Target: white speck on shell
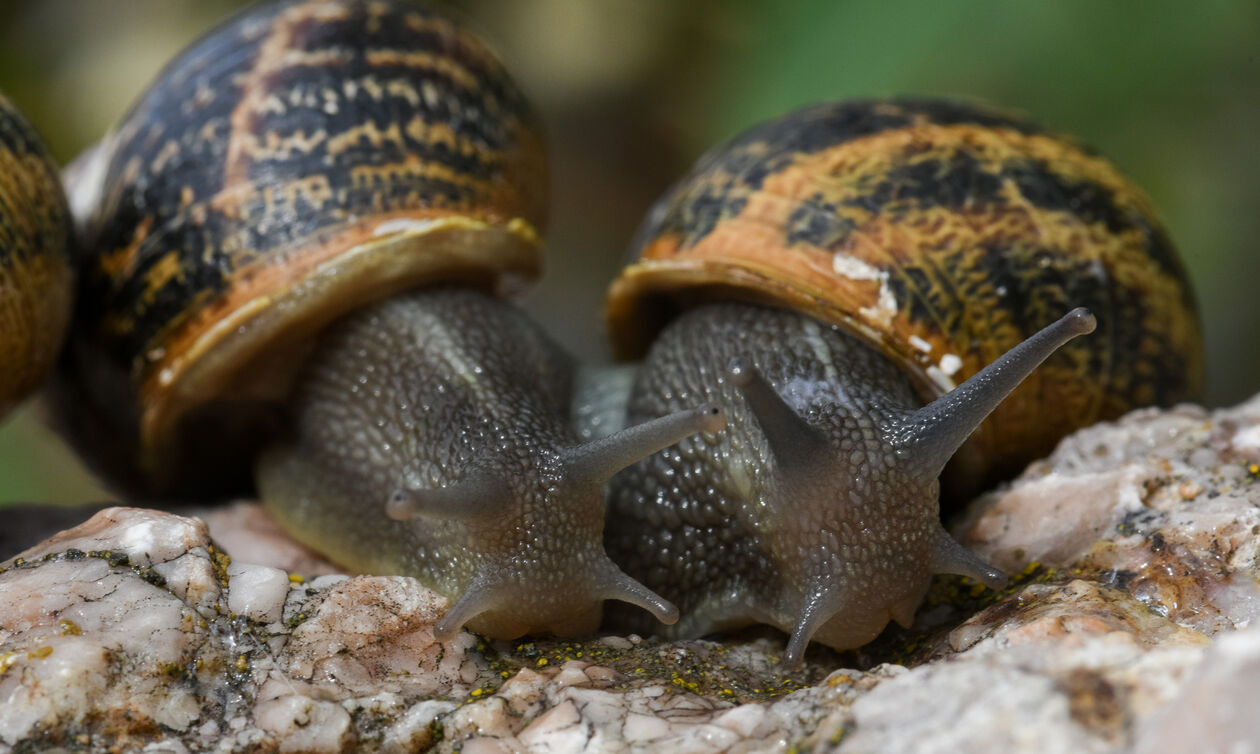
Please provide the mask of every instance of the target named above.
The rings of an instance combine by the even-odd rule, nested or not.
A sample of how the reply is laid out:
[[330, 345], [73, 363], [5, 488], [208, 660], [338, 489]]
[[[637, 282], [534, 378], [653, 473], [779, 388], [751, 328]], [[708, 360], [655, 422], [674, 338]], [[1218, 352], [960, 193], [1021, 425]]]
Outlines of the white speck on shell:
[[936, 365], [931, 365], [926, 370], [929, 377], [932, 381], [940, 387], [942, 391], [947, 392], [953, 390], [957, 384]]
[[926, 353], [930, 353], [932, 350], [931, 344], [917, 335], [911, 335], [909, 339], [910, 344], [919, 351]]
[[876, 305], [872, 307], [863, 307], [858, 311], [862, 316], [885, 327], [900, 311], [889, 284], [889, 274], [862, 260], [841, 252], [833, 254], [832, 266], [835, 273], [851, 280], [870, 280], [879, 282], [879, 291]]
[[90, 218], [92, 212], [100, 202], [105, 188], [105, 181], [113, 146], [111, 134], [77, 156], [63, 171], [63, 181], [66, 187], [69, 207], [76, 223], [82, 228]]
[[403, 232], [421, 233], [426, 232], [442, 224], [443, 220], [421, 220], [406, 218], [394, 218], [378, 224], [372, 234], [377, 237]]
[[926, 370], [929, 377], [945, 392], [953, 390], [957, 385], [953, 377], [962, 366], [962, 361], [956, 354], [944, 354], [937, 365], [931, 365]]

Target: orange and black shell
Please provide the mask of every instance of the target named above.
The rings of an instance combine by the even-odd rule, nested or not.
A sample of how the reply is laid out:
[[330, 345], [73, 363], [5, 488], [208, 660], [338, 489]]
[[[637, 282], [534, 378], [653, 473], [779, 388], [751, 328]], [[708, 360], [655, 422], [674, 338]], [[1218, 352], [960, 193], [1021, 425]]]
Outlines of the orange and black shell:
[[389, 0], [289, 1], [256, 5], [198, 40], [169, 63], [111, 134], [76, 168], [73, 194], [93, 206], [85, 221], [86, 256], [73, 354], [79, 397], [109, 429], [106, 438], [122, 432], [138, 445], [139, 474], [159, 486], [184, 474], [184, 460], [203, 466], [211, 462], [181, 450], [185, 435], [214, 433], [216, 446], [233, 444], [226, 422], [254, 437], [248, 406], [279, 398], [309, 336], [351, 309], [419, 284], [457, 280], [500, 291], [534, 278], [540, 267], [539, 234], [545, 215], [546, 168], [540, 131], [525, 99], [488, 46], [453, 21], [417, 5]]
[[1197, 309], [1185, 270], [1146, 197], [1106, 159], [1065, 136], [1045, 131], [1021, 116], [965, 102], [905, 98], [828, 103], [804, 109], [754, 128], [710, 153], [654, 207], [633, 243], [633, 262], [610, 289], [607, 309], [612, 335], [623, 357], [640, 355], [657, 330], [681, 307], [732, 298], [790, 307], [846, 328], [904, 366], [928, 400], [958, 384], [1016, 344], [1078, 305], [1097, 315], [1098, 332], [1073, 341], [1035, 373], [990, 417], [963, 455], [971, 478], [984, 482], [1016, 470], [1071, 430], [1143, 405], [1175, 403], [1199, 394], [1202, 362]]
[[0, 95], [0, 417], [37, 386], [51, 368], [63, 341], [70, 319], [73, 294], [73, 235], [70, 214], [55, 165], [35, 130], [7, 99]]

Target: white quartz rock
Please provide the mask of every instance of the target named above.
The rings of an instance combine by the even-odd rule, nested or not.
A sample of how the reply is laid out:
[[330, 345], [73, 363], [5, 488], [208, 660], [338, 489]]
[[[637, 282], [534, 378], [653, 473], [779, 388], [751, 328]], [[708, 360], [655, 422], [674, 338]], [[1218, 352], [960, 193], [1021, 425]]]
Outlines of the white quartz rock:
[[1154, 717], [1154, 722], [1142, 732], [1135, 747], [1136, 754], [1176, 754], [1189, 751], [1238, 753], [1260, 751], [1260, 716], [1255, 713], [1260, 697], [1260, 626], [1221, 637], [1193, 670], [1175, 698]]
[[254, 621], [273, 624], [281, 619], [285, 601], [288, 595], [290, 584], [288, 574], [278, 569], [265, 566], [233, 563], [227, 566], [230, 588], [228, 606], [232, 613], [242, 615]]
[[628, 635], [573, 642], [538, 639], [490, 643], [465, 632], [443, 644], [431, 632], [448, 603], [410, 578], [333, 575], [336, 567], [286, 538], [256, 505], [240, 504], [209, 514], [215, 545], [202, 522], [155, 511], [114, 508], [0, 565], [0, 751], [69, 748], [77, 751], [690, 752], [1090, 752], [1260, 751], [1254, 714], [1260, 689], [1260, 607], [1260, 397], [1237, 408], [1210, 414], [1194, 407], [1142, 412], [1079, 432], [1009, 485], [984, 497], [954, 529], [961, 541], [1017, 576], [1015, 585], [997, 596], [954, 579], [939, 579], [912, 630], [893, 629], [856, 654], [809, 653], [805, 668], [788, 674], [779, 663], [784, 639], [770, 632], [713, 641], [663, 642]]
[[[177, 730], [185, 730], [200, 718], [200, 694], [223, 685], [218, 678], [207, 678], [207, 689], [171, 682], [197, 665], [222, 661], [203, 615], [213, 613], [219, 585], [204, 574], [213, 570], [204, 527], [199, 521], [150, 511], [114, 508], [5, 564], [0, 579], [0, 707], [0, 744], [13, 745], [42, 731], [74, 728], [104, 709], [124, 710], [138, 719]], [[200, 559], [206, 567], [163, 567]]]

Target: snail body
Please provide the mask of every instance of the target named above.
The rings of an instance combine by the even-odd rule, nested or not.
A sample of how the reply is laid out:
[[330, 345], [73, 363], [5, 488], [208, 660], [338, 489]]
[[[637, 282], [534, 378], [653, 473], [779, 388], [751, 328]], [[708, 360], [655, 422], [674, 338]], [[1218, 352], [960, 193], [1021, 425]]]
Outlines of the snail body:
[[636, 260], [610, 290], [608, 309], [614, 338], [629, 355], [652, 343], [629, 398], [627, 421], [689, 401], [713, 401], [728, 407], [728, 428], [722, 435], [700, 435], [637, 465], [613, 481], [607, 548], [629, 573], [679, 605], [682, 618], [665, 632], [685, 636], [754, 623], [772, 624], [792, 634], [785, 660], [798, 663], [810, 638], [843, 650], [872, 640], [890, 619], [909, 624], [934, 572], [962, 573], [995, 587], [1005, 578], [950, 539], [939, 522], [939, 474], [961, 445], [959, 475], [985, 482], [1036, 456], [1066, 432], [1141, 404], [1174, 402], [1197, 392], [1200, 366], [1195, 308], [1172, 248], [1141, 194], [1101, 158], [1016, 116], [953, 102], [908, 99], [833, 103], [802, 110], [756, 128], [709, 153], [652, 211], [635, 241]]
[[22, 114], [5, 98], [0, 95], [0, 366], [0, 417], [41, 383], [60, 349], [70, 322], [73, 286], [73, 229], [67, 204], [55, 166], [41, 140]]
[[460, 597], [436, 628], [446, 637], [467, 620], [479, 633], [508, 638], [528, 633], [587, 635], [598, 626], [602, 599], [620, 599], [644, 608], [663, 621], [677, 620], [677, 609], [626, 576], [603, 552], [603, 483], [614, 471], [695, 431], [721, 427], [717, 408], [677, 412], [592, 443], [579, 442], [569, 421], [576, 364], [536, 326], [509, 305], [471, 290], [440, 289], [407, 294], [365, 309], [339, 322], [322, 339], [297, 388], [295, 441], [267, 451], [260, 463], [260, 494], [287, 527], [324, 553], [361, 571], [412, 574], [441, 593]]
[[80, 202], [92, 206], [80, 320], [60, 383], [72, 434], [114, 470], [115, 482], [147, 495], [222, 494], [256, 470], [260, 496], [291, 534], [355, 570], [416, 576], [454, 603], [436, 631], [447, 638], [465, 624], [505, 639], [527, 632], [581, 633], [594, 629], [604, 598], [628, 599], [665, 621], [677, 618], [674, 607], [626, 576], [604, 554], [602, 484], [613, 472], [693, 432], [721, 424], [721, 412], [712, 406], [681, 412], [586, 443], [570, 427], [575, 363], [518, 309], [495, 299], [537, 273], [546, 173], [538, 128], [521, 93], [484, 43], [443, 16], [406, 3], [359, 0], [285, 0], [252, 7], [198, 41], [172, 61], [78, 174]]

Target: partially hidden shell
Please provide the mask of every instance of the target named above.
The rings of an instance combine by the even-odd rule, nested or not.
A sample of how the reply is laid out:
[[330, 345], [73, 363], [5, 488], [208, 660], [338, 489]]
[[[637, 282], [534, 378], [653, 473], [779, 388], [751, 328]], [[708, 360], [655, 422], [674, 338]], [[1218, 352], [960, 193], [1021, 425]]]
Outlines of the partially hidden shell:
[[508, 292], [536, 276], [540, 267], [539, 234], [545, 218], [546, 169], [540, 132], [522, 94], [486, 44], [444, 16], [403, 2], [342, 0], [333, 2], [272, 2], [253, 7], [209, 33], [170, 62], [115, 129], [76, 169], [73, 203], [91, 209], [84, 219], [87, 253], [68, 392], [86, 411], [68, 418], [71, 434], [98, 453], [125, 487], [209, 492], [249, 473], [241, 464], [266, 431], [259, 408], [282, 396], [314, 333], [353, 308], [417, 285], [455, 281]]
[[1099, 331], [1066, 345], [996, 410], [962, 454], [967, 476], [982, 483], [1013, 472], [1075, 429], [1147, 404], [1166, 405], [1196, 396], [1201, 388], [1202, 358], [1196, 304], [1184, 269], [1148, 201], [1110, 162], [1067, 137], [1046, 131], [1020, 116], [973, 104], [910, 98], [829, 103], [808, 108], [758, 126], [711, 152], [654, 207], [632, 246], [633, 261], [608, 292], [607, 313], [615, 345], [624, 357], [641, 355], [657, 330], [682, 307], [731, 298], [793, 308], [847, 329], [904, 366], [927, 399], [945, 393], [1024, 339], [1078, 305], [1092, 309]]
[[57, 170], [45, 146], [24, 116], [6, 99], [0, 95], [0, 417], [6, 413], [40, 383], [53, 364], [63, 342], [70, 321], [73, 296], [73, 234], [70, 215]]

